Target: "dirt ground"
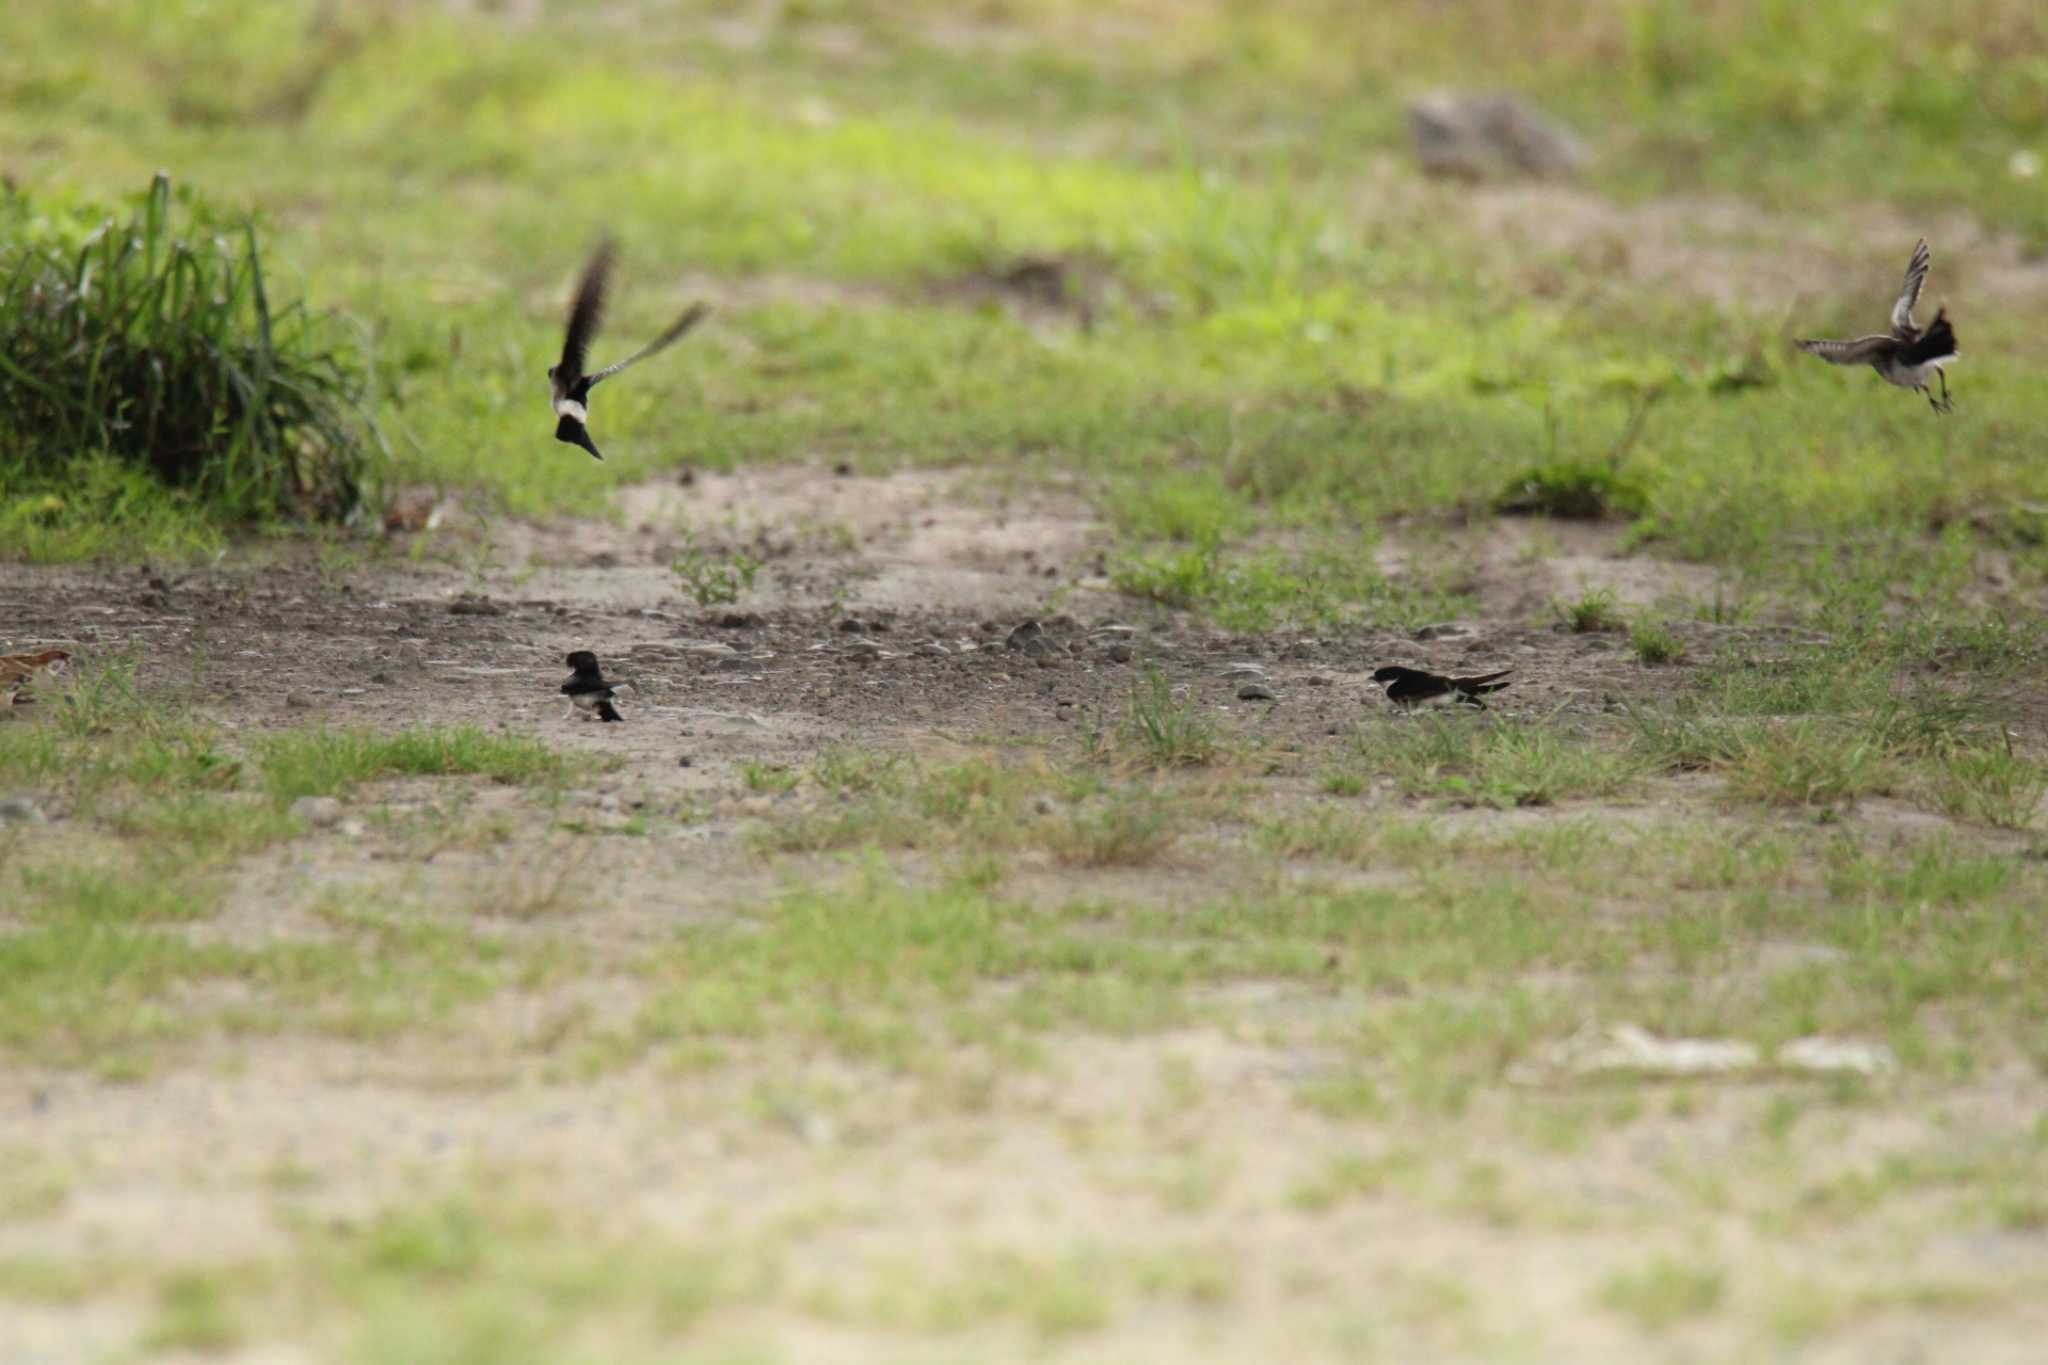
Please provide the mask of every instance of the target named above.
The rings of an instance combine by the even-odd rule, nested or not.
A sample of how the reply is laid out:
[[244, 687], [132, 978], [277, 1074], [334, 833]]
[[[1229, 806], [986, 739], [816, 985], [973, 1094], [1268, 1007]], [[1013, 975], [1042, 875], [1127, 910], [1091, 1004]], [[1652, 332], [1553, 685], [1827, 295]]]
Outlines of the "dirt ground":
[[[1362, 1203], [1312, 1221], [1288, 1212], [1291, 1187], [1330, 1162], [1418, 1137], [1375, 1128], [1366, 1140], [1297, 1103], [1298, 1086], [1330, 1062], [1316, 1035], [1338, 1007], [1309, 989], [1244, 985], [1219, 1002], [1231, 1019], [1139, 1038], [1062, 1037], [1055, 1071], [998, 1080], [999, 1062], [965, 1051], [942, 1077], [878, 1077], [821, 1053], [779, 1058], [772, 1085], [743, 1064], [679, 1081], [642, 1065], [582, 1079], [533, 1060], [552, 1034], [628, 1018], [647, 987], [615, 962], [687, 921], [844, 867], [801, 858], [770, 868], [741, 836], [786, 797], [746, 792], [744, 764], [806, 764], [834, 743], [933, 755], [1076, 731], [1121, 708], [1138, 669], [1153, 665], [1237, 733], [1310, 751], [1347, 742], [1357, 724], [1399, 724], [1368, 679], [1379, 663], [1517, 671], [1499, 711], [1597, 722], [1646, 677], [1623, 637], [1562, 631], [1546, 617], [1549, 599], [1605, 588], [1627, 606], [1710, 595], [1711, 572], [1615, 556], [1609, 532], [1509, 520], [1388, 543], [1386, 563], [1449, 555], [1479, 595], [1473, 618], [1406, 633], [1223, 635], [1107, 591], [1102, 532], [1059, 497], [976, 497], [949, 475], [858, 477], [793, 467], [632, 489], [617, 521], [514, 527], [450, 507], [429, 555], [352, 561], [259, 550], [204, 570], [0, 568], [0, 651], [55, 641], [138, 657], [148, 687], [191, 691], [226, 729], [479, 724], [619, 760], [578, 795], [598, 823], [694, 802], [703, 814], [668, 839], [615, 841], [596, 857], [546, 833], [512, 790], [476, 790], [472, 812], [503, 806], [535, 839], [430, 852], [362, 818], [242, 864], [223, 912], [194, 931], [247, 943], [323, 934], [308, 888], [351, 887], [396, 899], [572, 880], [573, 932], [594, 966], [565, 985], [500, 997], [446, 1037], [215, 1039], [187, 1063], [120, 1085], [72, 1071], [0, 1071], [0, 1150], [61, 1164], [68, 1193], [50, 1215], [0, 1220], [0, 1254], [256, 1263], [285, 1253], [307, 1220], [340, 1223], [465, 1182], [582, 1206], [600, 1227], [774, 1245], [808, 1312], [744, 1306], [719, 1315], [709, 1344], [803, 1360], [1380, 1358], [1643, 1359], [1641, 1337], [1578, 1304], [1663, 1241], [1649, 1169], [1742, 1145], [1749, 1120], [1740, 1086], [1679, 1121], [1642, 1120], [1514, 1175], [1519, 1201], [1639, 1208], [1643, 1234], [1582, 1236], [1554, 1218], [1508, 1228]], [[1131, 1263], [1197, 1301], [1227, 1282], [1230, 1312], [1146, 1308], [1078, 1337], [1006, 1320], [970, 1338], [895, 1332], [888, 1305], [957, 1262], [960, 1247], [1021, 1248], [1039, 1289]], [[0, 1357], [20, 1365], [96, 1360], [127, 1350], [153, 1313], [147, 1295], [12, 1305], [0, 1317]], [[566, 719], [557, 690], [573, 648], [590, 648], [632, 685], [620, 726]], [[669, 566], [681, 545], [754, 554], [765, 567], [736, 603], [699, 606]], [[1928, 1271], [2040, 1273], [2042, 1248], [1945, 1238], [1918, 1257]], [[2027, 1360], [2009, 1314], [1996, 1325], [1945, 1324], [1944, 1359]], [[1203, 889], [1199, 869], [1091, 874], [1095, 891], [1162, 901]], [[1850, 1361], [1934, 1338], [1877, 1321], [1803, 1358]], [[1669, 1359], [1721, 1358], [1745, 1338], [1725, 1321], [1675, 1338]], [[1011, 890], [1055, 898], [1072, 877], [1026, 859]], [[1844, 1155], [1905, 1140], [1875, 1114], [1845, 1137]], [[436, 800], [425, 784], [389, 783], [371, 804], [398, 812]], [[1009, 631], [1037, 618], [1058, 648], [1041, 658], [1005, 646]], [[320, 1359], [311, 1343], [227, 1349], [236, 1361]], [[1951, 1103], [2011, 1105], [2005, 1078], [1987, 1075]], [[1503, 1306], [1472, 1313], [1451, 1285], [1498, 1285]], [[1697, 656], [1734, 627], [1679, 624]], [[1754, 1240], [1737, 1219], [1721, 1229], [1737, 1253]], [[1468, 812], [1456, 820], [1513, 822], [1521, 813]], [[1639, 824], [1663, 818], [1655, 803], [1622, 813]], [[1683, 685], [1682, 667], [1658, 669], [1655, 686]], [[1237, 698], [1255, 676], [1275, 699]]]
[[[1515, 668], [1515, 687], [1496, 701], [1505, 712], [1595, 708], [1642, 672], [1617, 636], [1558, 629], [1548, 604], [1602, 589], [1626, 608], [1707, 598], [1717, 579], [1711, 569], [1618, 556], [1608, 528], [1508, 519], [1430, 536], [1426, 551], [1405, 551], [1398, 534], [1382, 549], [1382, 564], [1397, 577], [1419, 553], [1456, 564], [1483, 605], [1473, 618], [1400, 631], [1232, 636], [1111, 592], [1100, 558], [1107, 541], [1075, 503], [1044, 498], [961, 501], [949, 476], [907, 472], [874, 479], [795, 467], [629, 489], [621, 522], [583, 521], [545, 527], [478, 523], [451, 504], [434, 562], [392, 557], [336, 566], [285, 553], [204, 570], [0, 568], [7, 650], [55, 642], [137, 654], [147, 681], [195, 684], [228, 726], [462, 724], [514, 727], [641, 761], [690, 757], [700, 775], [722, 761], [774, 759], [830, 741], [916, 745], [923, 735], [1038, 733], [1122, 700], [1135, 670], [1151, 665], [1220, 706], [1243, 710], [1268, 735], [1312, 742], [1381, 703], [1368, 675], [1387, 661], [1457, 672]], [[592, 648], [610, 673], [633, 683], [629, 724], [599, 728], [567, 723], [557, 690], [566, 651]], [[718, 558], [741, 551], [763, 562], [754, 586], [728, 605], [693, 602], [669, 566], [682, 543]], [[1044, 660], [1005, 647], [1009, 631], [1037, 619], [1058, 649]], [[1276, 701], [1237, 703], [1235, 664], [1262, 669]], [[1681, 622], [1703, 639], [1717, 628]]]

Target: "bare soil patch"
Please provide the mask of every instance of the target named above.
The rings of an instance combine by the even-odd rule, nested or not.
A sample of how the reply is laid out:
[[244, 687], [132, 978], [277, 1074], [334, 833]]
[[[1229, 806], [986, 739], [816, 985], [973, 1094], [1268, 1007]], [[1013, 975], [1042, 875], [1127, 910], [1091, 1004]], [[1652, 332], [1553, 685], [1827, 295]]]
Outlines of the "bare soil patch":
[[[1550, 599], [1604, 587], [1627, 606], [1677, 600], [1712, 587], [1711, 571], [1613, 555], [1610, 531], [1507, 519], [1447, 548], [1473, 565], [1482, 605], [1476, 620], [1407, 632], [1228, 634], [1113, 594], [1098, 569], [1102, 536], [1074, 503], [1047, 496], [962, 502], [950, 476], [915, 473], [866, 478], [801, 466], [634, 488], [621, 497], [621, 521], [492, 527], [489, 543], [465, 546], [459, 510], [446, 554], [462, 565], [376, 560], [341, 570], [289, 554], [183, 572], [0, 567], [0, 651], [65, 643], [103, 652], [134, 651], [151, 685], [193, 688], [227, 726], [476, 724], [511, 727], [640, 762], [784, 757], [829, 743], [910, 744], [927, 731], [950, 737], [1062, 733], [1121, 706], [1136, 671], [1151, 666], [1263, 739], [1314, 745], [1385, 709], [1368, 675], [1386, 661], [1455, 671], [1515, 667], [1516, 684], [1495, 703], [1504, 713], [1601, 706], [1644, 675], [1618, 635], [1568, 633], [1544, 621]], [[568, 721], [557, 691], [567, 651], [589, 648], [633, 687], [625, 725], [600, 727]], [[750, 551], [763, 564], [752, 588], [717, 606], [692, 601], [670, 566], [683, 543], [711, 555]], [[1004, 646], [1009, 631], [1026, 619], [1040, 619], [1057, 649], [1042, 659]], [[1261, 668], [1278, 700], [1240, 703], [1233, 665]], [[1438, 547], [1389, 552], [1393, 572]], [[1112, 661], [1113, 644], [1129, 645], [1129, 662]], [[1719, 628], [1681, 623], [1704, 638]]]

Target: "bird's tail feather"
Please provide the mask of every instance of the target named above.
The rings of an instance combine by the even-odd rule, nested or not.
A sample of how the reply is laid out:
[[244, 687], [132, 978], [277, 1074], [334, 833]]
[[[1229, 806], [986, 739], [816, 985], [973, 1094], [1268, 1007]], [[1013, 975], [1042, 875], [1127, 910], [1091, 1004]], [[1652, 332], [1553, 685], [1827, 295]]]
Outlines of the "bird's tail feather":
[[595, 458], [602, 460], [602, 455], [588, 434], [587, 428], [573, 417], [563, 416], [558, 422], [555, 437], [559, 441], [576, 445], [584, 449]]

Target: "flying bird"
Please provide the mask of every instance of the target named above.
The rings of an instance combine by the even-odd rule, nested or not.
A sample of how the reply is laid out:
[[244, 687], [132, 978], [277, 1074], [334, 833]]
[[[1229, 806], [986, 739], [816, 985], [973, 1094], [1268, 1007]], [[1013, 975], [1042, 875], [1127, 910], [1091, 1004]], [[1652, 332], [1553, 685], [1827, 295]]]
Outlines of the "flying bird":
[[1385, 686], [1387, 699], [1403, 709], [1428, 702], [1443, 701], [1486, 709], [1481, 696], [1506, 688], [1510, 684], [1502, 680], [1512, 669], [1463, 678], [1449, 677], [1396, 665], [1377, 668], [1372, 680]]
[[612, 244], [606, 239], [599, 244], [582, 272], [568, 319], [561, 360], [548, 370], [553, 409], [557, 416], [556, 440], [580, 446], [598, 460], [603, 458], [588, 431], [590, 390], [598, 383], [667, 348], [697, 324], [709, 312], [705, 303], [693, 303], [681, 317], [649, 344], [626, 359], [590, 374], [585, 371], [587, 349], [602, 326], [607, 297], [608, 279], [614, 257]]
[[621, 722], [623, 718], [612, 704], [616, 697], [616, 689], [627, 684], [608, 682], [603, 676], [595, 653], [584, 649], [567, 654], [565, 662], [573, 671], [571, 677], [559, 689], [567, 696], [574, 708], [590, 712], [601, 722]]
[[[1797, 348], [1838, 365], [1870, 364], [1883, 379], [1894, 385], [1923, 392], [1936, 412], [1952, 411], [1943, 367], [1959, 358], [1954, 332], [1941, 307], [1932, 323], [1922, 330], [1912, 318], [1931, 264], [1931, 254], [1924, 239], [1917, 244], [1904, 277], [1902, 290], [1892, 309], [1888, 331], [1851, 340], [1798, 340]], [[1940, 396], [1938, 400], [1928, 386], [1931, 378], [1939, 380]]]

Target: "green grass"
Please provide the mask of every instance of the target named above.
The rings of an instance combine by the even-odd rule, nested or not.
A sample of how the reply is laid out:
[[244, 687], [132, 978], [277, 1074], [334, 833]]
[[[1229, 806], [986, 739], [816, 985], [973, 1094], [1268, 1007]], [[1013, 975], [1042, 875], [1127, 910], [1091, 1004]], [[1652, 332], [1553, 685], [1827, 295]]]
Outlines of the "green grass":
[[1620, 748], [1577, 737], [1546, 724], [1463, 715], [1411, 716], [1357, 740], [1362, 761], [1390, 774], [1403, 791], [1412, 796], [1444, 798], [1460, 804], [1507, 807], [1548, 805], [1574, 798], [1606, 796], [1625, 790], [1640, 773], [1640, 766]]
[[433, 1028], [460, 1008], [516, 981], [546, 978], [549, 948], [516, 949], [492, 936], [422, 918], [330, 909], [323, 914], [326, 942], [287, 938], [269, 946], [241, 946], [183, 932], [219, 914], [224, 888], [174, 864], [140, 869], [149, 879], [58, 864], [31, 864], [9, 874], [10, 909], [22, 926], [0, 938], [0, 1049], [50, 1065], [142, 1070], [208, 1029], [259, 1036], [301, 1027], [358, 1039]]
[[1684, 1320], [1712, 1313], [1722, 1305], [1726, 1292], [1726, 1277], [1723, 1271], [1660, 1257], [1654, 1259], [1640, 1271], [1617, 1274], [1601, 1292], [1602, 1304], [1631, 1318], [1644, 1329], [1661, 1331]]
[[227, 1292], [215, 1277], [188, 1270], [169, 1277], [159, 1289], [158, 1315], [143, 1337], [143, 1343], [148, 1349], [223, 1352], [240, 1344], [244, 1335], [230, 1308]]
[[[179, 686], [144, 687], [132, 656], [83, 659], [59, 690], [45, 689], [39, 723], [0, 729], [0, 783], [52, 793], [96, 823], [195, 855], [230, 855], [263, 846], [295, 832], [283, 809], [299, 796], [346, 794], [363, 783], [402, 777], [479, 776], [505, 784], [549, 786], [577, 772], [580, 765], [526, 737], [489, 734], [473, 727], [409, 728], [382, 735], [360, 730], [286, 729], [238, 742], [190, 709]], [[271, 799], [266, 807], [249, 799], [259, 793]]]
[[1553, 603], [1553, 608], [1561, 624], [1574, 633], [1592, 633], [1618, 629], [1621, 623], [1614, 595], [1605, 589], [1589, 592], [1574, 601]]
[[[0, 489], [28, 530], [46, 522], [76, 523], [69, 501], [74, 462], [102, 451], [150, 474], [167, 487], [192, 489], [196, 504], [239, 519], [293, 515], [337, 518], [355, 510], [369, 478], [374, 432], [366, 425], [364, 365], [352, 345], [298, 302], [272, 298], [253, 222], [231, 223], [189, 192], [174, 196], [169, 177], [160, 173], [123, 222], [86, 207], [43, 206], [12, 192], [0, 204], [0, 369], [7, 375], [0, 425], [15, 453]], [[86, 479], [89, 502], [105, 500], [107, 475]]]
[[[385, 735], [323, 729], [280, 732], [234, 740], [184, 707], [177, 695], [145, 688], [133, 660], [117, 657], [85, 660], [62, 689], [43, 698], [37, 722], [0, 728], [0, 789], [30, 791], [64, 817], [55, 840], [29, 843], [0, 831], [0, 898], [10, 925], [0, 939], [0, 1048], [53, 1065], [88, 1065], [106, 1073], [138, 1069], [209, 1029], [260, 1035], [296, 1022], [354, 1037], [428, 1025], [539, 967], [490, 937], [425, 919], [322, 910], [328, 944], [294, 939], [250, 947], [198, 931], [220, 914], [242, 861], [303, 832], [286, 808], [300, 795], [345, 793], [364, 783], [398, 777], [478, 777], [547, 789], [576, 766], [536, 741], [468, 729], [408, 729]], [[529, 920], [555, 913], [563, 901], [561, 878], [581, 865], [573, 852], [552, 860], [552, 870], [491, 889], [489, 909], [499, 916]]]
[[1225, 743], [1216, 725], [1193, 695], [1181, 695], [1158, 668], [1149, 668], [1131, 686], [1123, 712], [1116, 726], [1108, 753], [1153, 768], [1200, 767], [1216, 762], [1224, 754]]
[[1640, 661], [1646, 665], [1655, 666], [1676, 663], [1684, 658], [1686, 651], [1684, 643], [1667, 622], [1660, 621], [1646, 616], [1635, 621], [1630, 628], [1631, 645]]
[[445, 729], [411, 728], [383, 734], [360, 730], [280, 732], [263, 738], [256, 746], [262, 789], [283, 804], [301, 796], [346, 793], [362, 783], [401, 777], [461, 775], [482, 776], [499, 783], [528, 784], [560, 778], [572, 769], [568, 761], [539, 742], [519, 736], [489, 734], [471, 725]]
[[[1429, 583], [1387, 582], [1372, 561], [1375, 527], [1388, 516], [1474, 512], [1510, 483], [1559, 491], [1544, 506], [1638, 518], [1642, 545], [1810, 584], [1830, 568], [1807, 544], [1869, 544], [1872, 570], [1960, 582], [1972, 543], [2015, 548], [2022, 577], [2039, 577], [2038, 540], [2011, 507], [2048, 496], [2013, 444], [2041, 410], [2027, 384], [2041, 345], [2017, 319], [1977, 309], [1967, 423], [1942, 423], [1826, 367], [1785, 364], [1767, 386], [1729, 387], [1729, 356], [1777, 351], [1776, 324], [1560, 260], [1564, 288], [1542, 292], [1422, 188], [1359, 199], [1356, 179], [1401, 138], [1398, 97], [1417, 79], [1522, 79], [1597, 130], [1601, 186], [1627, 195], [1657, 187], [1670, 168], [1820, 213], [1834, 192], [1885, 182], [1916, 203], [1966, 202], [2015, 227], [2047, 226], [1992, 144], [2026, 145], [2041, 129], [2038, 27], [2010, 0], [1977, 0], [1933, 22], [1950, 46], [1923, 46], [1925, 18], [1889, 3], [1842, 21], [1840, 0], [1788, 17], [1748, 0], [1693, 17], [1672, 6], [1571, 16], [1547, 3], [1506, 52], [1487, 5], [1422, 21], [1409, 3], [1355, 13], [1301, 0], [1257, 13], [1201, 2], [1173, 19], [1135, 5], [1114, 38], [1079, 42], [1063, 7], [1012, 7], [992, 21], [1016, 41], [966, 57], [950, 47], [928, 5], [868, 0], [770, 19], [763, 49], [705, 41], [716, 16], [693, 7], [639, 23], [625, 55], [604, 26], [520, 28], [423, 12], [292, 25], [277, 12], [243, 14], [231, 45], [121, 3], [69, 20], [19, 15], [17, 43], [68, 75], [10, 66], [0, 146], [29, 147], [47, 109], [67, 108], [65, 147], [21, 162], [39, 198], [68, 207], [67, 174], [103, 197], [170, 163], [222, 203], [268, 213], [270, 274], [303, 277], [313, 306], [340, 305], [383, 337], [377, 418], [394, 434], [396, 477], [473, 486], [524, 513], [595, 509], [612, 486], [682, 462], [718, 468], [805, 452], [876, 468], [910, 462], [1077, 471], [1124, 540], [1113, 577], [1132, 594], [1246, 626], [1404, 621], [1441, 613]], [[816, 281], [816, 299], [751, 296], [611, 400], [606, 464], [564, 460], [532, 418], [568, 278], [592, 225], [562, 219], [547, 188], [573, 168], [626, 241], [621, 331], [671, 315], [702, 272], [721, 279]], [[1091, 263], [1089, 324], [1049, 335], [996, 308], [960, 308], [946, 287], [999, 276], [1026, 257]], [[36, 556], [126, 553], [137, 539], [88, 533], [110, 501], [104, 488], [74, 511], [39, 511], [42, 493], [3, 501]], [[205, 526], [157, 498], [130, 509], [157, 551], [207, 547]], [[745, 589], [746, 564], [685, 559], [683, 591], [709, 603]], [[490, 223], [451, 266], [440, 226], [449, 203]], [[862, 61], [826, 62], [810, 44], [823, 26], [854, 35]], [[1905, 243], [1857, 262], [1890, 279]], [[1866, 308], [1867, 286], [1815, 310]], [[1090, 126], [1085, 149], [1059, 135], [1070, 119]], [[403, 100], [388, 96], [391, 70], [413, 73]], [[1646, 132], [1609, 136], [1618, 110]], [[603, 81], [575, 53], [606, 55]]]
[[728, 556], [720, 556], [690, 544], [679, 551], [671, 566], [683, 589], [698, 606], [705, 607], [736, 602], [752, 587], [762, 562], [743, 551], [737, 551]]
[[1649, 492], [1638, 482], [1605, 465], [1566, 464], [1542, 467], [1517, 476], [1495, 499], [1496, 510], [1580, 520], [1611, 518], [1631, 519], [1644, 513], [1650, 504]]

